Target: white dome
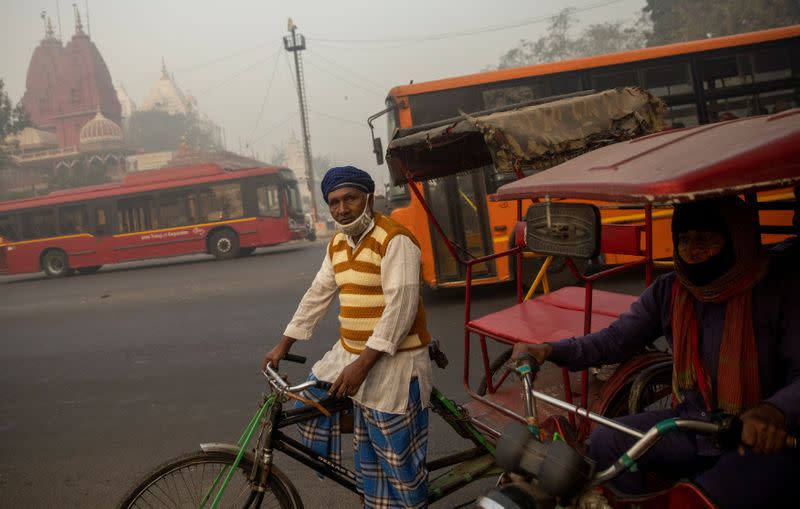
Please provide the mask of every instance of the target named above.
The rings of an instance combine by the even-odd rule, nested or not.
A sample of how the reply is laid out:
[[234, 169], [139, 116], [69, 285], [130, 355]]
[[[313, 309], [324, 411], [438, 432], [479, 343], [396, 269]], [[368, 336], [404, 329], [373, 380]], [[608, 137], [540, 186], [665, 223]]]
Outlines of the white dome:
[[82, 127], [79, 137], [81, 148], [87, 148], [91, 146], [115, 144], [120, 144], [122, 141], [122, 131], [119, 125], [102, 115], [102, 112], [97, 112], [96, 116]]

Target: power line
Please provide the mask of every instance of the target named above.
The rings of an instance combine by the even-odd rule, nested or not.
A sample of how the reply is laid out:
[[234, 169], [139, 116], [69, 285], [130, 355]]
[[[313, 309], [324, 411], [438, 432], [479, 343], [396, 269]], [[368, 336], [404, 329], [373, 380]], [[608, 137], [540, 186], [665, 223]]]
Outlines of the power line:
[[268, 56], [260, 60], [259, 60], [238, 72], [232, 75], [218, 83], [206, 89], [200, 91], [199, 94], [204, 94], [214, 90], [218, 88], [243, 74], [251, 70], [257, 66], [262, 64], [268, 61], [273, 57], [277, 55], [280, 50], [279, 50]]
[[359, 122], [349, 119], [313, 110], [309, 109], [311, 113], [325, 117], [335, 120], [356, 125], [360, 127], [367, 128], [365, 122]]
[[287, 123], [288, 121], [293, 119], [294, 117], [298, 115], [298, 112], [292, 112], [291, 114], [282, 120], [278, 123], [269, 128], [267, 131], [257, 138], [251, 141], [250, 145], [253, 145], [264, 138], [270, 134], [275, 130]]
[[385, 97], [385, 92], [379, 92], [373, 89], [367, 88], [360, 84], [338, 75], [329, 70], [315, 64], [309, 59], [307, 59], [306, 62], [313, 67], [314, 67], [321, 71], [350, 85], [365, 91], [383, 98]]
[[263, 48], [271, 44], [272, 40], [258, 45], [243, 49], [234, 51], [234, 52], [209, 60], [194, 64], [188, 67], [178, 69], [176, 72], [187, 72], [210, 65], [214, 64], [221, 61], [225, 61], [231, 58], [259, 49]]
[[[248, 138], [252, 138], [260, 123], [271, 89], [274, 80], [277, 73], [278, 65], [280, 59], [276, 57], [275, 64], [273, 70], [272, 75], [268, 83], [264, 97], [262, 101], [260, 109], [254, 126]], [[279, 46], [278, 50], [279, 52], [281, 48]]]
[[[432, 34], [428, 36], [420, 37], [393, 38], [387, 39], [342, 39], [320, 38], [310, 38], [316, 42], [342, 44], [375, 44], [398, 43], [415, 43], [435, 40], [439, 40], [493, 32], [516, 28], [539, 23], [555, 18], [559, 13], [526, 19], [518, 22], [498, 25], [493, 25], [455, 32], [436, 34]], [[579, 13], [621, 2], [622, 0], [606, 0], [587, 5], [583, 7], [567, 8], [573, 13]]]
[[381, 89], [386, 89], [388, 88], [384, 85], [376, 82], [347, 68], [313, 50], [309, 49], [307, 51], [314, 54], [315, 56], [320, 58], [334, 66], [357, 78]]

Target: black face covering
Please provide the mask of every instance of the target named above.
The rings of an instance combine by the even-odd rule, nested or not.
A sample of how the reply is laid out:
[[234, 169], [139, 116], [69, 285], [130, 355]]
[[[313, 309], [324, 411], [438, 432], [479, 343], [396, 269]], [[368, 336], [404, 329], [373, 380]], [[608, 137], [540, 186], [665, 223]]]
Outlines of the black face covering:
[[[725, 274], [733, 266], [735, 259], [730, 232], [715, 206], [702, 202], [677, 205], [673, 216], [672, 227], [673, 243], [675, 250], [674, 262], [680, 265], [683, 272], [692, 284], [698, 286], [706, 286]], [[724, 238], [724, 248], [717, 254], [702, 263], [691, 264], [682, 259], [678, 253], [678, 235], [691, 230], [717, 232]]]
[[684, 273], [691, 283], [697, 286], [704, 286], [710, 284], [728, 271], [733, 265], [735, 258], [729, 239], [726, 239], [724, 248], [717, 254], [705, 261], [700, 263], [692, 264], [685, 262], [679, 255], [675, 257], [675, 262], [681, 265]]

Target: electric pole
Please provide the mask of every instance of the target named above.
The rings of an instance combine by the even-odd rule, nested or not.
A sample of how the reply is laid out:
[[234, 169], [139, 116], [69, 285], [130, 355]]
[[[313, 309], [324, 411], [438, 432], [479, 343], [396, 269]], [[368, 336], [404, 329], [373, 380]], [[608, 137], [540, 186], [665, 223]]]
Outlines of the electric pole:
[[313, 161], [311, 153], [308, 121], [307, 104], [302, 67], [302, 61], [299, 52], [305, 49], [305, 37], [301, 34], [297, 34], [297, 28], [290, 17], [288, 23], [288, 30], [292, 33], [283, 38], [284, 46], [287, 51], [293, 52], [297, 79], [296, 80], [300, 113], [303, 139], [304, 153], [306, 165], [307, 181], [309, 189], [312, 209], [312, 217], [316, 223], [317, 211], [315, 187], [315, 180], [313, 170]]

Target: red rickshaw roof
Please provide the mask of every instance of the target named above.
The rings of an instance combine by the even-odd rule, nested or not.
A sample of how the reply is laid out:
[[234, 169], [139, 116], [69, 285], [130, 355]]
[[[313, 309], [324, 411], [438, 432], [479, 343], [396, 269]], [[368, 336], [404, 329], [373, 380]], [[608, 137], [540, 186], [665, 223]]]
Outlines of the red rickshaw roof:
[[677, 202], [800, 184], [800, 109], [795, 109], [773, 115], [746, 118], [682, 129], [665, 131], [640, 138], [611, 145], [589, 152], [549, 169], [503, 186], [498, 191], [496, 200], [505, 200], [540, 197], [588, 199], [621, 202]]

